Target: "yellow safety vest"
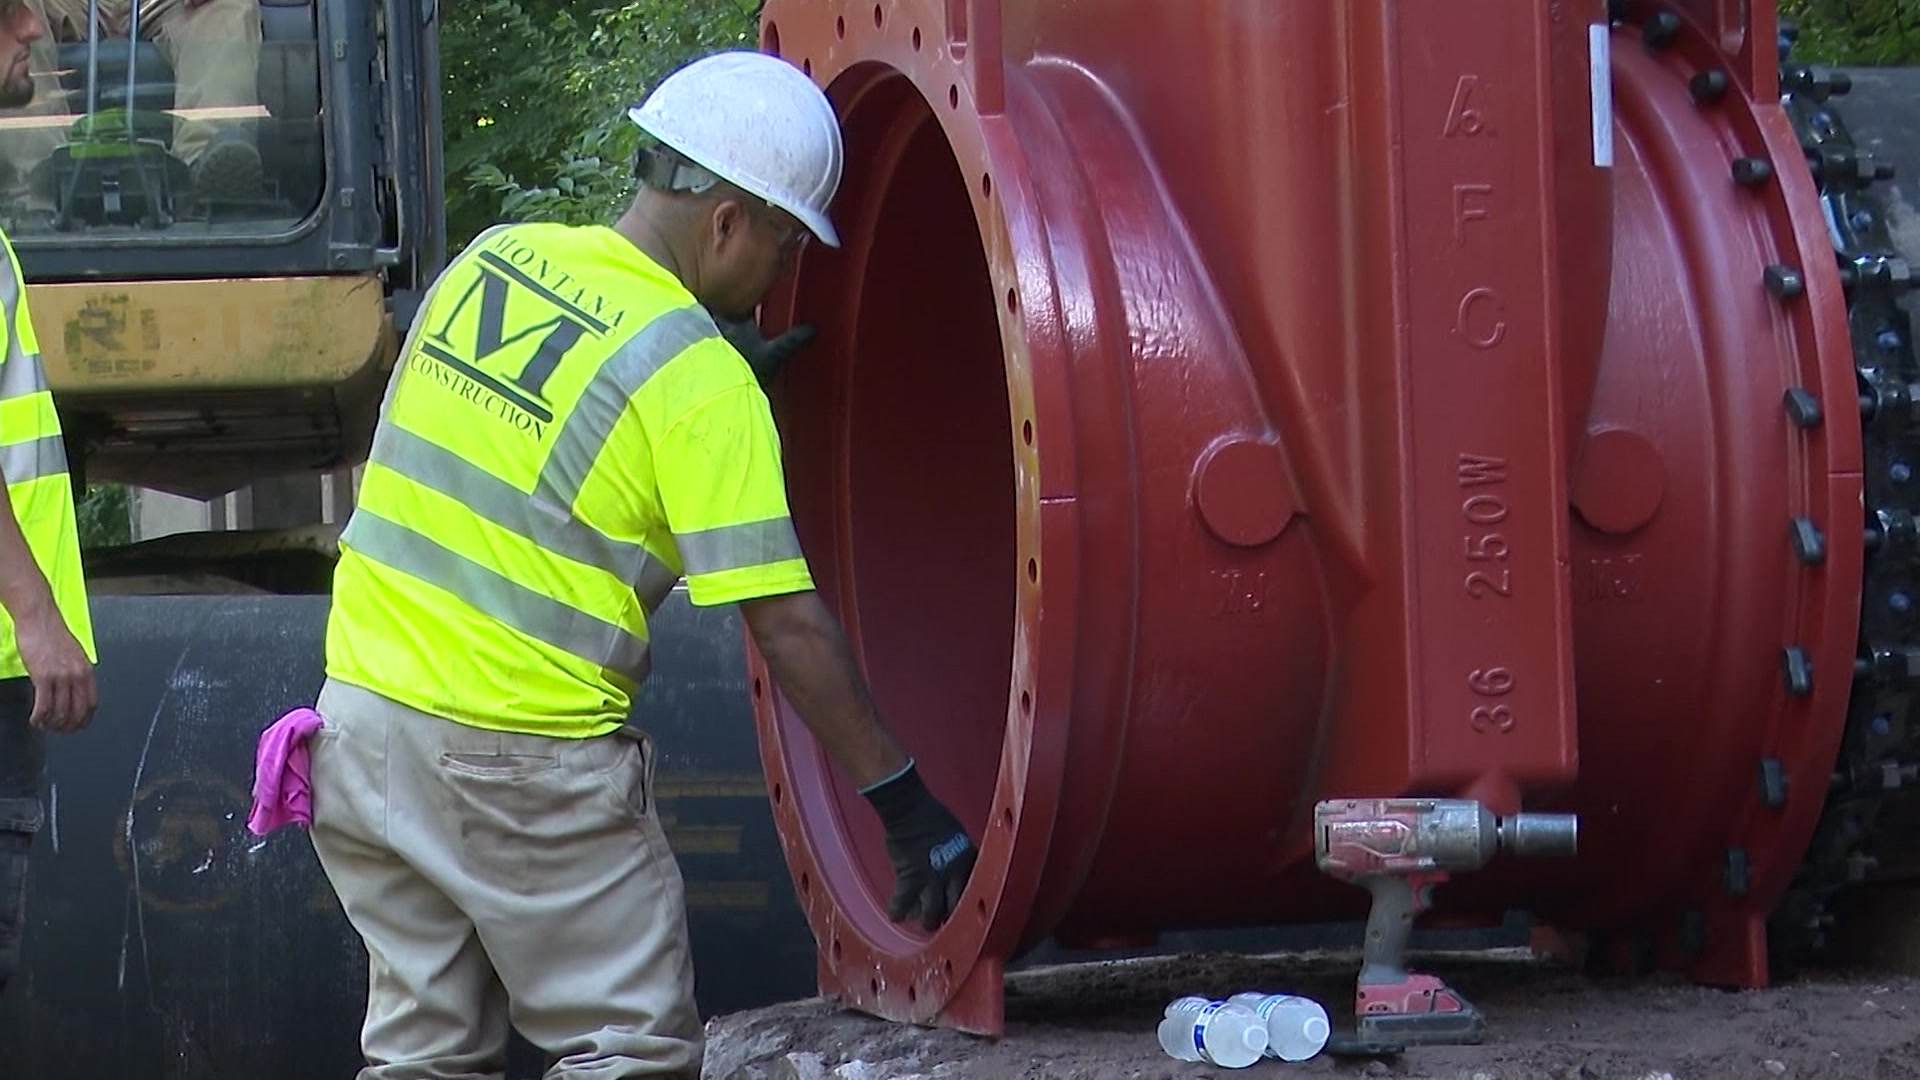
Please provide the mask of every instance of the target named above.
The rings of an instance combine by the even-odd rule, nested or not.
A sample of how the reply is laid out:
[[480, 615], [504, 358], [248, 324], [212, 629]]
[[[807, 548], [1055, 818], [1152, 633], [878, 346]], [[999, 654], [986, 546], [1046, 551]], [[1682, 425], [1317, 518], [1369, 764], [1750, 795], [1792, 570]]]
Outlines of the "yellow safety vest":
[[776, 426], [752, 371], [680, 282], [612, 229], [535, 223], [494, 227], [479, 237], [441, 274], [417, 315], [387, 394], [353, 514], [341, 536], [327, 637], [327, 674], [431, 714], [490, 730], [570, 737], [602, 735], [624, 723], [649, 666], [648, 619], [684, 574], [693, 604], [722, 604], [813, 587], [789, 517]]
[[[19, 264], [10, 242], [0, 233], [0, 249], [4, 250], [7, 271], [0, 279], [0, 334], [5, 334], [4, 354], [0, 356], [0, 469], [15, 518], [69, 628], [90, 660], [97, 660], [78, 541], [75, 505], [60, 422], [42, 365]], [[0, 679], [26, 676], [11, 614], [0, 606]]]

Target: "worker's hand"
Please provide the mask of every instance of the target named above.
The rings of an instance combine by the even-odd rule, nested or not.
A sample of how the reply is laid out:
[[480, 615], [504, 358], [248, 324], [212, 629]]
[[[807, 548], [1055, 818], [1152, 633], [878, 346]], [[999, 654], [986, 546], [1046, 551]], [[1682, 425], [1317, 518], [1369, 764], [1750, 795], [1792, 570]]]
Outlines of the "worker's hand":
[[799, 324], [769, 340], [762, 333], [755, 318], [732, 320], [715, 315], [715, 321], [723, 335], [748, 362], [763, 386], [770, 380], [782, 364], [812, 341], [816, 334], [815, 328], [807, 324]]
[[91, 721], [98, 701], [93, 666], [56, 607], [49, 603], [42, 613], [31, 614], [16, 627], [18, 646], [33, 689], [33, 703], [29, 721], [36, 728], [59, 733], [78, 731]]
[[865, 793], [885, 825], [886, 845], [895, 871], [896, 883], [889, 907], [889, 917], [897, 923], [917, 914], [924, 930], [936, 930], [956, 908], [975, 863], [978, 852], [957, 819], [928, 791], [911, 761], [900, 775]]

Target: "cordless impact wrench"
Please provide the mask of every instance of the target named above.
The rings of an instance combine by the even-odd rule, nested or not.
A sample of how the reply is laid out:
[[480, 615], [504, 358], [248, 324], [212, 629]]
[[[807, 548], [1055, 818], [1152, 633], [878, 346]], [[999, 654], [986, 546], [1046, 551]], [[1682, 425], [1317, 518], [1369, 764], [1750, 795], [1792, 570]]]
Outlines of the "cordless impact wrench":
[[1316, 856], [1320, 869], [1334, 878], [1369, 889], [1372, 897], [1355, 1000], [1356, 1040], [1364, 1052], [1391, 1050], [1415, 1045], [1480, 1043], [1486, 1034], [1486, 1019], [1477, 1008], [1435, 976], [1410, 973], [1405, 966], [1406, 949], [1414, 919], [1431, 906], [1431, 889], [1452, 874], [1480, 869], [1501, 849], [1519, 856], [1573, 856], [1577, 848], [1577, 819], [1574, 815], [1523, 813], [1500, 819], [1477, 801], [1452, 799], [1388, 798], [1327, 800], [1315, 807]]

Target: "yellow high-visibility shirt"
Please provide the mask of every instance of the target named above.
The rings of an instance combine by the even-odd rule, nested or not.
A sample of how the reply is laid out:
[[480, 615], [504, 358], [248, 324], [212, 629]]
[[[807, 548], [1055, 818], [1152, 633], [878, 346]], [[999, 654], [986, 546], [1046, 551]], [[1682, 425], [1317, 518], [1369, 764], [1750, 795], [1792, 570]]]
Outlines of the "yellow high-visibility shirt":
[[679, 281], [610, 228], [537, 223], [496, 227], [481, 235], [442, 273], [416, 317], [385, 401], [354, 513], [342, 535], [327, 637], [327, 674], [426, 712], [485, 729], [567, 737], [602, 735], [624, 723], [649, 665], [649, 618], [684, 574], [692, 603], [714, 605], [810, 589], [814, 585], [789, 517], [777, 428], [752, 370]]
[[[43, 368], [18, 260], [9, 240], [0, 233], [0, 251], [4, 251], [5, 273], [0, 276], [0, 335], [4, 335], [4, 351], [0, 351], [0, 464], [12, 510], [34, 559], [49, 584], [57, 609], [90, 661], [97, 660], [78, 539], [76, 512], [61, 425]], [[26, 676], [12, 615], [0, 606], [0, 679]]]

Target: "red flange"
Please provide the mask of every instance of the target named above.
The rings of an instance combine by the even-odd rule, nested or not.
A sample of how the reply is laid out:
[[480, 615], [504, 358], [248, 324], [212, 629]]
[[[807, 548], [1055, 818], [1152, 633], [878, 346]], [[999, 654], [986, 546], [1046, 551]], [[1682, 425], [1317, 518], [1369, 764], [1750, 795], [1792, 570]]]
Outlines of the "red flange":
[[[1071, 944], [1148, 938], [1160, 931], [1354, 916], [1366, 895], [1314, 872], [1310, 808], [1320, 797], [1466, 793], [1500, 810], [1578, 808], [1584, 854], [1572, 867], [1500, 867], [1441, 889], [1441, 910], [1470, 915], [1529, 905], [1570, 927], [1672, 925], [1696, 907], [1713, 923], [1700, 973], [1757, 982], [1750, 930], [1785, 883], [1812, 827], [1845, 700], [1860, 551], [1834, 542], [1819, 565], [1796, 563], [1787, 530], [1797, 515], [1840, 537], [1858, 512], [1858, 431], [1789, 431], [1779, 401], [1790, 384], [1842, 401], [1852, 378], [1834, 278], [1790, 133], [1750, 67], [1707, 105], [1688, 95], [1688, 78], [1719, 53], [1686, 21], [1657, 54], [1605, 23], [1602, 0], [1563, 10], [1496, 0], [1386, 7], [1044, 0], [771, 0], [762, 40], [827, 86], [846, 125], [848, 174], [834, 211], [846, 246], [809, 249], [766, 320], [814, 322], [821, 338], [776, 389], [795, 514], [822, 589], [847, 623], [886, 719], [981, 843], [980, 866], [955, 918], [932, 937], [884, 918], [889, 872], [876, 820], [751, 663], [763, 759], [794, 884], [819, 942], [822, 990], [883, 1017], [998, 1032], [1003, 963], [1051, 935]], [[1778, 158], [1775, 187], [1736, 188], [1728, 163], [1747, 153]], [[1817, 674], [1808, 695], [1789, 694], [1779, 666], [1786, 647], [1805, 649]], [[1782, 761], [1794, 784], [1784, 806], [1759, 802], [1761, 759]], [[1767, 264], [1797, 266], [1803, 291], [1781, 303], [1760, 286]], [[1588, 62], [1612, 41], [1614, 94], [1594, 93]], [[1728, 850], [1744, 850], [1744, 894], [1723, 896]]]
[[[1541, 905], [1572, 926], [1650, 928], [1669, 963], [1706, 982], [1753, 987], [1767, 982], [1766, 919], [1796, 872], [1823, 805], [1853, 679], [1862, 569], [1861, 436], [1845, 304], [1821, 205], [1798, 141], [1777, 99], [1776, 28], [1771, 4], [1753, 3], [1748, 25], [1696, 22], [1653, 4], [1634, 5], [1613, 40], [1613, 94], [1617, 107], [1613, 311], [1585, 449], [1574, 471], [1575, 575], [1580, 676], [1582, 860], [1572, 879], [1539, 878], [1557, 896]], [[1793, 387], [1831, 404], [1832, 421], [1806, 430], [1793, 424], [1784, 400]]]

